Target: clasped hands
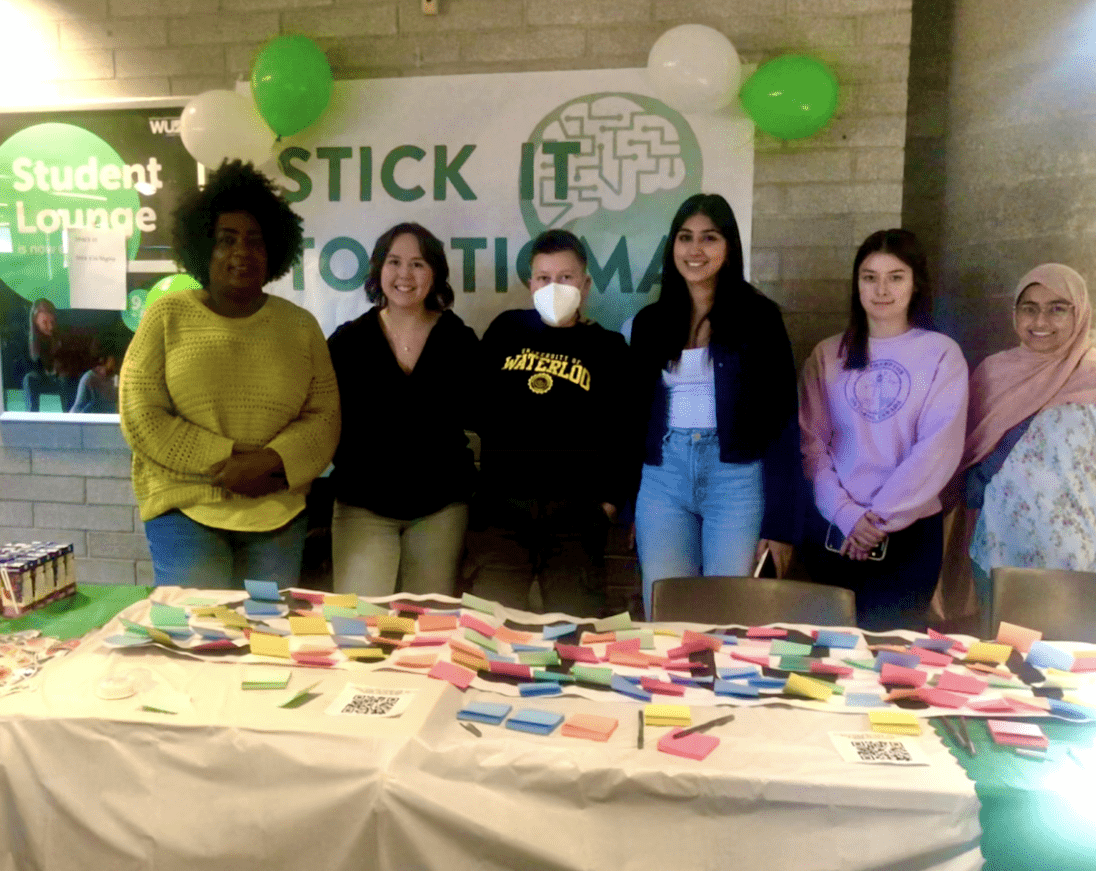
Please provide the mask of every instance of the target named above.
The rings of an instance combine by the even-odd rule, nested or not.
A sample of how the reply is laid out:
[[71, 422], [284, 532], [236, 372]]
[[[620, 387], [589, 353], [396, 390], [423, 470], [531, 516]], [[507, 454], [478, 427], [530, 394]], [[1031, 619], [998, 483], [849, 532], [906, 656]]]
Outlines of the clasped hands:
[[213, 484], [238, 494], [251, 497], [260, 497], [285, 489], [287, 485], [282, 460], [277, 452], [269, 448], [251, 448], [235, 446], [231, 456], [212, 467], [211, 471]]
[[860, 561], [867, 560], [871, 551], [880, 544], [886, 538], [888, 533], [879, 528], [883, 523], [882, 519], [871, 510], [861, 516], [844, 542], [839, 554], [853, 560]]

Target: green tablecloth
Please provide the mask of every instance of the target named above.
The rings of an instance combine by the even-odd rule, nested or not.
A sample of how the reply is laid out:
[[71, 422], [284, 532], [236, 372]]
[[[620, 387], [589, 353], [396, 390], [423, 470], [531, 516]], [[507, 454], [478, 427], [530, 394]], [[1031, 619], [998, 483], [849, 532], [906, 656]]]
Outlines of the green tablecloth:
[[63, 640], [79, 637], [104, 625], [124, 608], [147, 597], [152, 588], [148, 586], [124, 586], [78, 585], [74, 596], [54, 602], [43, 608], [14, 619], [0, 618], [0, 634], [27, 629], [38, 629], [45, 635]]
[[[952, 744], [936, 717], [932, 725], [973, 782], [981, 803], [980, 820], [983, 831], [981, 846], [985, 863], [983, 871], [1096, 871], [1096, 754], [1090, 751], [1096, 739], [1096, 723], [1077, 724], [1046, 718], [1029, 721], [1038, 723], [1050, 741], [1045, 761], [1029, 760], [994, 742], [983, 720], [968, 718], [968, 729], [978, 754], [972, 757]], [[1084, 769], [1065, 752], [1071, 745], [1089, 765]]]

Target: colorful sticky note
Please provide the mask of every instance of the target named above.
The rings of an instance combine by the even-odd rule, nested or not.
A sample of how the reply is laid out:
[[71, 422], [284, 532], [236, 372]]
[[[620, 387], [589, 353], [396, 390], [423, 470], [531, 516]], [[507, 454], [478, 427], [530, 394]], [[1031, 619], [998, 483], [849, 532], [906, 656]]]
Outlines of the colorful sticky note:
[[542, 634], [545, 640], [552, 640], [574, 633], [577, 629], [577, 625], [573, 623], [562, 623], [544, 627]]
[[290, 615], [288, 618], [290, 628], [294, 635], [330, 635], [331, 631], [327, 622], [322, 616], [312, 616]]
[[147, 631], [149, 638], [158, 643], [172, 647], [174, 646], [171, 636], [164, 631], [155, 627], [148, 627]]
[[979, 695], [988, 688], [988, 681], [982, 680], [971, 675], [960, 674], [944, 670], [937, 678], [936, 685], [939, 689], [972, 695]]
[[515, 630], [503, 625], [499, 625], [495, 630], [494, 638], [507, 644], [526, 643], [536, 637], [533, 633]]
[[726, 680], [731, 680], [759, 675], [759, 669], [755, 666], [737, 666], [739, 667], [718, 668], [717, 671], [720, 678]]
[[654, 649], [653, 635], [653, 631], [648, 629], [632, 629], [630, 630], [619, 630], [616, 632], [617, 642], [623, 642], [638, 638], [640, 641], [640, 648], [646, 650]]
[[394, 664], [401, 667], [410, 668], [429, 668], [433, 666], [437, 660], [437, 654], [406, 654], [395, 660]]
[[876, 670], [881, 671], [884, 664], [889, 663], [907, 669], [915, 669], [921, 662], [920, 656], [915, 653], [897, 652], [889, 650], [880, 650], [876, 656]]
[[681, 726], [687, 726], [692, 724], [691, 708], [687, 705], [665, 704], [655, 704], [644, 706], [644, 721], [647, 726], [664, 726], [668, 725]]
[[888, 710], [881, 711], [869, 711], [868, 715], [873, 731], [894, 734], [920, 735], [922, 731], [920, 723], [915, 716], [907, 712]]
[[999, 664], [1006, 662], [1013, 649], [1010, 645], [978, 641], [970, 645], [966, 655], [967, 660], [973, 662], [981, 662]]
[[150, 606], [151, 611], [150, 615], [152, 624], [158, 628], [171, 627], [187, 627], [189, 623], [187, 614], [184, 608], [153, 602]]
[[244, 581], [245, 590], [251, 598], [257, 600], [271, 602], [280, 602], [281, 598], [277, 584], [273, 581], [246, 579]]
[[495, 611], [495, 603], [466, 592], [461, 596], [461, 603], [462, 607], [469, 608], [487, 614], [494, 615]]
[[652, 677], [645, 676], [640, 679], [640, 684], [642, 688], [650, 692], [668, 695], [680, 696], [684, 695], [685, 690], [682, 686], [662, 681]]
[[615, 691], [627, 696], [645, 701], [650, 701], [651, 697], [651, 693], [632, 683], [620, 675], [614, 674], [611, 680], [610, 686]]
[[282, 636], [266, 634], [252, 631], [249, 636], [249, 645], [252, 653], [258, 655], [269, 656], [288, 659], [290, 655], [288, 639]]
[[956, 708], [963, 707], [967, 701], [967, 696], [938, 688], [923, 686], [917, 690], [917, 697], [922, 701], [931, 706], [937, 707]]
[[676, 737], [680, 729], [674, 730], [660, 738], [657, 745], [659, 750], [669, 754], [700, 760], [704, 759], [719, 745], [720, 741], [719, 737], [700, 733], [693, 733], [680, 738]]
[[322, 604], [325, 606], [339, 607], [356, 609], [359, 603], [359, 597], [355, 594], [350, 593], [344, 594], [327, 593], [324, 596]]
[[366, 626], [364, 621], [355, 617], [332, 616], [329, 619], [334, 634], [345, 636], [364, 636], [368, 634]]
[[685, 630], [682, 635], [682, 641], [684, 645], [690, 645], [699, 642], [709, 649], [716, 651], [721, 650], [724, 641], [723, 637], [705, 633], [699, 633], [692, 630]]
[[292, 670], [288, 668], [272, 668], [259, 666], [246, 668], [240, 686], [245, 690], [278, 689], [285, 689], [288, 685], [292, 675]]
[[642, 653], [616, 650], [612, 650], [608, 652], [608, 661], [613, 664], [642, 668], [649, 667], [649, 661]]
[[814, 673], [835, 675], [841, 677], [846, 677], [851, 675], [855, 672], [852, 667], [824, 662], [819, 660], [810, 660], [810, 671]]
[[599, 633], [592, 633], [584, 630], [580, 639], [580, 644], [583, 645], [610, 643], [615, 641], [615, 632]]
[[393, 632], [405, 634], [409, 634], [415, 632], [415, 620], [409, 617], [403, 617], [392, 615], [376, 615], [376, 627], [379, 632]]
[[613, 672], [610, 668], [588, 666], [577, 663], [572, 666], [571, 671], [576, 680], [606, 686], [610, 685]]
[[459, 625], [473, 630], [485, 637], [492, 638], [495, 634], [496, 630], [495, 626], [466, 613], [460, 615]]
[[496, 725], [502, 722], [512, 709], [511, 704], [484, 702], [470, 702], [457, 712], [456, 717], [460, 720], [466, 720]]
[[670, 658], [681, 658], [686, 657], [694, 652], [711, 649], [710, 644], [702, 640], [694, 639], [678, 646], [666, 651], [666, 656]]
[[996, 639], [998, 643], [1009, 645], [1023, 653], [1027, 653], [1032, 643], [1041, 640], [1043, 636], [1042, 632], [1007, 622], [1002, 620], [999, 625]]
[[475, 677], [475, 673], [452, 663], [444, 661], [439, 661], [428, 671], [428, 677], [444, 680], [461, 689], [466, 689]]
[[350, 607], [336, 606], [328, 604], [324, 604], [322, 608], [322, 615], [329, 620], [333, 617], [354, 618], [359, 616], [356, 608]]
[[820, 701], [828, 701], [833, 693], [833, 685], [798, 673], [791, 673], [785, 685], [785, 692]]
[[521, 679], [532, 679], [532, 671], [529, 665], [517, 663], [493, 661], [489, 663], [490, 672], [494, 673], [501, 674]]
[[926, 682], [927, 673], [921, 670], [913, 668], [907, 668], [889, 663], [883, 663], [880, 673], [880, 681], [884, 684], [915, 687], [921, 687]]
[[555, 648], [561, 659], [571, 660], [577, 662], [598, 663], [600, 660], [591, 648], [574, 645], [569, 645], [556, 642]]
[[775, 627], [764, 627], [759, 626], [748, 628], [746, 634], [747, 638], [785, 638], [788, 630]]
[[282, 606], [278, 603], [248, 599], [243, 602], [246, 615], [250, 617], [280, 616], [282, 612]]
[[356, 605], [356, 609], [359, 615], [369, 617], [373, 617], [385, 615], [389, 615], [390, 609], [386, 606], [379, 605], [372, 603], [359, 600]]
[[759, 689], [747, 683], [739, 681], [717, 679], [714, 683], [713, 691], [716, 695], [741, 697], [745, 698], [759, 697], [760, 693]]
[[825, 629], [819, 629], [814, 634], [815, 645], [833, 648], [852, 649], [856, 647], [858, 642], [858, 636], [852, 633]]
[[845, 695], [845, 703], [847, 707], [882, 707], [886, 704], [880, 694], [874, 693], [854, 693], [850, 692]]
[[606, 742], [618, 726], [618, 722], [616, 718], [592, 714], [579, 713], [567, 718], [562, 727], [561, 733], [566, 736]]
[[1026, 658], [1027, 663], [1037, 668], [1055, 668], [1065, 671], [1071, 670], [1074, 660], [1072, 654], [1062, 649], [1042, 641], [1034, 641], [1030, 645]]
[[555, 650], [530, 650], [517, 652], [518, 661], [524, 664], [544, 666], [547, 665], [556, 665], [560, 664], [560, 660], [559, 656]]
[[774, 656], [808, 656], [811, 651], [811, 645], [792, 642], [782, 639], [777, 639], [771, 642], [769, 653]]
[[450, 655], [451, 662], [477, 672], [489, 670], [490, 665], [485, 656], [469, 654], [458, 650], [454, 650]]
[[458, 619], [456, 615], [444, 614], [424, 614], [417, 617], [417, 622], [418, 630], [422, 632], [431, 632], [452, 630], [458, 627]]
[[519, 686], [519, 694], [523, 697], [557, 695], [561, 693], [561, 689], [557, 683], [524, 683]]
[[387, 656], [387, 652], [381, 648], [375, 647], [358, 647], [344, 649], [344, 653], [349, 659], [356, 660], [382, 660]]
[[605, 632], [631, 629], [633, 625], [629, 611], [624, 611], [608, 617], [598, 619], [594, 621], [594, 630], [597, 632]]
[[564, 720], [564, 715], [554, 712], [535, 709], [521, 709], [513, 714], [505, 723], [505, 727], [510, 729], [544, 735], [550, 734]]
[[780, 670], [807, 672], [811, 671], [814, 660], [807, 656], [799, 655], [785, 655], [780, 657], [777, 666]]
[[498, 653], [498, 645], [494, 640], [471, 628], [464, 629], [464, 637], [483, 648]]
[[986, 724], [995, 742], [1002, 745], [1038, 748], [1046, 748], [1050, 742], [1036, 723], [991, 719], [986, 719]]

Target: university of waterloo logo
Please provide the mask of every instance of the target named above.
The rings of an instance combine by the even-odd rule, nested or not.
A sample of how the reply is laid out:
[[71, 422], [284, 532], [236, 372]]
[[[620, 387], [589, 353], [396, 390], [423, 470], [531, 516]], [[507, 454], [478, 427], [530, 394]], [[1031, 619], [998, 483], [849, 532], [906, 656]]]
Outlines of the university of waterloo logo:
[[585, 241], [590, 256], [589, 271], [595, 286], [587, 305], [587, 314], [612, 330], [657, 296], [663, 246], [671, 219], [683, 200], [701, 190], [702, 158], [698, 139], [682, 115], [654, 98], [630, 93], [599, 93], [580, 96], [556, 108], [538, 123], [527, 140], [528, 158], [522, 160], [521, 211], [531, 238], [550, 228], [566, 228]]

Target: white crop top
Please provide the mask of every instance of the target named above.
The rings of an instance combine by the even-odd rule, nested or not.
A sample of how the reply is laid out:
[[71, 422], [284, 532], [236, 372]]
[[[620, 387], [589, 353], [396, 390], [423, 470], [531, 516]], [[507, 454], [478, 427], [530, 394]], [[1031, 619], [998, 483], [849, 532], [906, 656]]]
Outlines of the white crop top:
[[683, 350], [678, 364], [672, 369], [662, 370], [662, 380], [668, 391], [669, 426], [676, 428], [716, 428], [714, 377], [714, 366], [707, 347]]

